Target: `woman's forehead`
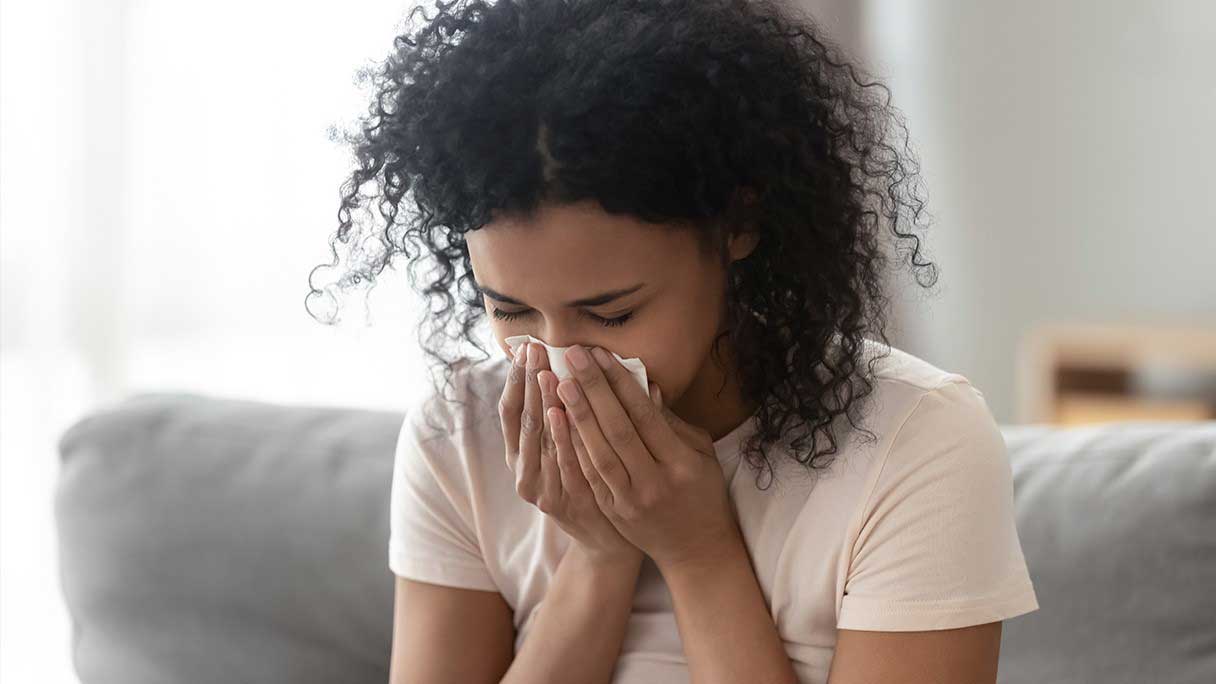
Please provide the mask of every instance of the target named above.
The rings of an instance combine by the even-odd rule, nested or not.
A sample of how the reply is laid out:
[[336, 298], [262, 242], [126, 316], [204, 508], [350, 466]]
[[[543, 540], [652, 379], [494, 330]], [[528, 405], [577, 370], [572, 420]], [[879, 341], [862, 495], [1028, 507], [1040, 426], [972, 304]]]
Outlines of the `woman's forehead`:
[[478, 279], [492, 285], [494, 281], [518, 278], [522, 272], [540, 277], [544, 275], [562, 275], [564, 279], [586, 279], [636, 282], [638, 275], [662, 269], [673, 261], [695, 254], [695, 240], [691, 232], [643, 222], [635, 218], [576, 206], [544, 208], [528, 220], [504, 217], [468, 234], [470, 256]]
[[690, 259], [697, 258], [696, 241], [689, 230], [675, 230], [611, 214], [556, 209], [542, 214], [526, 223], [515, 220], [503, 220], [468, 234], [469, 256], [478, 285], [533, 303], [552, 300], [553, 304], [618, 288], [629, 288], [641, 282], [655, 285]]

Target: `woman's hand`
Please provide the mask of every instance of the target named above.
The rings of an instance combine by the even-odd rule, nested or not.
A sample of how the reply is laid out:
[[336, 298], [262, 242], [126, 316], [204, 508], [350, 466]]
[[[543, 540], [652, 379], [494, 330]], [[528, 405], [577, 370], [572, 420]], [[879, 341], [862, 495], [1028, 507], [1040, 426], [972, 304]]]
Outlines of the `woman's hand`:
[[[575, 427], [573, 443], [588, 482], [602, 511], [625, 538], [650, 556], [662, 571], [688, 563], [713, 563], [726, 551], [742, 545], [743, 539], [730, 501], [723, 473], [708, 432], [685, 422], [665, 407], [647, 397], [628, 370], [603, 350], [595, 349], [593, 361], [578, 368], [578, 347], [572, 347], [565, 354], [575, 377], [561, 381], [558, 392]], [[658, 388], [652, 384], [652, 397]]]
[[555, 521], [581, 548], [588, 557], [600, 562], [641, 561], [642, 552], [622, 536], [601, 510], [583, 473], [591, 464], [581, 465], [571, 441], [571, 431], [561, 402], [555, 394], [556, 376], [549, 368], [547, 355], [540, 346], [526, 343], [517, 349], [499, 405], [500, 415], [506, 447], [506, 463], [515, 475], [517, 493]]

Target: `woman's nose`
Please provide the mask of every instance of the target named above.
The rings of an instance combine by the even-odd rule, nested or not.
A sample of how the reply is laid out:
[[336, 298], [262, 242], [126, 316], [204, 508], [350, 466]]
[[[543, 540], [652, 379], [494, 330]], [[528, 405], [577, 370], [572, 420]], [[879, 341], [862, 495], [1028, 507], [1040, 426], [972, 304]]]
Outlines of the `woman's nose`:
[[588, 349], [593, 345], [588, 343], [585, 339], [581, 339], [573, 334], [571, 331], [552, 328], [548, 330], [542, 330], [537, 333], [532, 333], [533, 337], [542, 341], [552, 347], [557, 348], [564, 348], [576, 345], [576, 344]]

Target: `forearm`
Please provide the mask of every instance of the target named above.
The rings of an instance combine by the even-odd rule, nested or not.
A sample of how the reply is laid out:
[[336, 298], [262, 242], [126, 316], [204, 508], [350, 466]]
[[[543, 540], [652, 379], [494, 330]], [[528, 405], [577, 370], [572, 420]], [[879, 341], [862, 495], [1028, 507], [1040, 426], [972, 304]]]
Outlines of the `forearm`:
[[769, 612], [744, 545], [740, 540], [736, 549], [711, 562], [661, 569], [672, 596], [674, 611], [693, 682], [697, 684], [752, 682], [759, 684], [797, 684], [797, 677]]
[[502, 684], [537, 684], [575, 682], [610, 683], [620, 652], [632, 607], [641, 560], [609, 564], [596, 564], [573, 544], [562, 559], [527, 637], [503, 679]]

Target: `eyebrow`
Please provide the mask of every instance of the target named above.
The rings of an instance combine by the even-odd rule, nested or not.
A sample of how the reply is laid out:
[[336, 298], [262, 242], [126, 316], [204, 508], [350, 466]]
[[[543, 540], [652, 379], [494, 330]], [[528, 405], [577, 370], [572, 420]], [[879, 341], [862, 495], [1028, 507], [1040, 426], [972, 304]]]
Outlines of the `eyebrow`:
[[[606, 292], [592, 296], [567, 302], [566, 306], [572, 307], [587, 306], [598, 306], [609, 302], [632, 293], [644, 287], [646, 283], [640, 283], [631, 287]], [[490, 288], [475, 283], [478, 290], [495, 300], [521, 306], [527, 306], [526, 304], [514, 298], [496, 291]]]

